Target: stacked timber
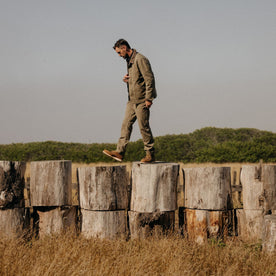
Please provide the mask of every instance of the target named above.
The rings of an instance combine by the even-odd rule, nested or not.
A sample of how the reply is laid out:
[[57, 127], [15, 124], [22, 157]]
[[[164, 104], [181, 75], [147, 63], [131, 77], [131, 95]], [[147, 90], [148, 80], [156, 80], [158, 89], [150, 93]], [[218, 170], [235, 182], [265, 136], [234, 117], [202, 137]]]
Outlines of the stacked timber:
[[82, 216], [81, 223], [81, 232], [86, 238], [95, 237], [111, 239], [125, 236], [127, 232], [127, 223], [126, 210], [128, 207], [128, 174], [125, 166], [96, 166], [94, 167], [83, 167], [77, 169], [79, 186], [80, 207]]
[[232, 207], [231, 200], [231, 175], [229, 167], [197, 167], [195, 168], [184, 168], [183, 171], [184, 181], [185, 197], [184, 222], [186, 233], [189, 239], [196, 241], [198, 243], [202, 243], [208, 239], [206, 238], [213, 237], [217, 238], [223, 236], [227, 230], [230, 217], [229, 211]]
[[130, 211], [128, 212], [129, 218], [129, 225], [131, 238], [143, 238], [148, 236], [155, 232], [163, 232], [174, 227], [175, 215], [175, 211], [177, 207], [177, 183], [179, 172], [179, 165], [175, 163], [165, 163], [159, 162], [148, 164], [146, 164], [135, 162], [132, 168], [132, 181], [131, 202]]
[[28, 210], [25, 211], [24, 206], [24, 176], [26, 168], [26, 164], [22, 162], [0, 161], [0, 235], [13, 238], [22, 235], [24, 230], [28, 225], [29, 216], [27, 216]]
[[37, 222], [39, 230], [39, 236], [42, 237], [46, 235], [50, 235], [55, 233], [59, 233], [66, 229], [71, 228], [76, 232], [77, 207], [72, 205], [72, 182], [71, 161], [63, 161], [43, 161], [31, 162], [30, 169], [30, 197], [31, 205], [38, 216], [38, 220]]
[[263, 234], [264, 216], [273, 213], [274, 210], [276, 210], [276, 166], [274, 165], [258, 164], [260, 165], [243, 165], [241, 172], [241, 181], [243, 192], [243, 209], [238, 209], [236, 210], [238, 226], [238, 234], [241, 238], [246, 239], [262, 239]]

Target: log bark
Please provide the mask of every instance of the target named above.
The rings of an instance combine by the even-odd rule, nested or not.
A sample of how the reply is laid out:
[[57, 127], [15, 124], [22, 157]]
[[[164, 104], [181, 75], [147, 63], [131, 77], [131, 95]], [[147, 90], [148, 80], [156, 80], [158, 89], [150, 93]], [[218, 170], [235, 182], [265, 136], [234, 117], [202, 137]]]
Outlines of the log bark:
[[229, 212], [225, 211], [211, 211], [203, 210], [185, 209], [184, 212], [184, 221], [186, 233], [189, 239], [194, 241], [197, 243], [201, 244], [207, 241], [208, 238], [213, 238], [217, 239], [219, 238], [223, 238], [227, 235], [230, 218], [229, 217]]
[[230, 171], [230, 167], [200, 167], [196, 168], [184, 168], [185, 201], [185, 207], [190, 209], [211, 210], [220, 210], [220, 211], [229, 209], [232, 207], [231, 198], [231, 188]]
[[131, 204], [131, 210], [142, 213], [149, 212], [147, 213], [172, 211], [176, 210], [177, 200], [177, 182], [179, 171], [179, 165], [175, 163], [158, 163], [146, 164], [135, 162], [132, 168], [132, 181]]
[[0, 161], [0, 209], [7, 208], [13, 208], [24, 207], [24, 176], [26, 168], [26, 164], [27, 163], [23, 162]]
[[265, 216], [264, 217], [264, 222], [263, 237], [262, 235], [263, 241], [262, 243], [263, 251], [270, 253], [276, 252], [276, 215], [267, 215]]
[[65, 207], [45, 208], [38, 208], [37, 211], [39, 218], [38, 225], [39, 223], [39, 237], [42, 238], [53, 234], [57, 234], [62, 232], [65, 230], [69, 230], [75, 232], [76, 232], [77, 226], [76, 228], [77, 222], [77, 207], [71, 206], [66, 207], [64, 206]]
[[25, 229], [25, 225], [29, 223], [25, 221], [27, 220], [25, 219], [29, 219], [25, 214], [25, 209], [23, 208], [16, 208], [12, 209], [0, 210], [0, 237], [10, 238], [14, 238], [19, 237], [23, 235]]
[[128, 214], [129, 218], [129, 222], [130, 234], [132, 239], [139, 238], [145, 238], [155, 234], [155, 235], [164, 234], [169, 230], [173, 230], [175, 221], [175, 211], [162, 212], [146, 213], [141, 213], [133, 211], [129, 211]]
[[262, 239], [263, 226], [264, 220], [264, 215], [262, 210], [251, 210], [237, 209], [236, 212], [237, 221], [238, 235], [241, 239], [245, 240], [257, 240]]
[[122, 210], [128, 208], [128, 174], [126, 170], [126, 166], [100, 166], [96, 167], [88, 167], [78, 168], [78, 176], [80, 196], [80, 207], [84, 209], [91, 210], [100, 210], [104, 211], [111, 210]]
[[87, 238], [95, 237], [105, 239], [125, 238], [127, 231], [127, 226], [126, 211], [93, 211], [82, 209], [81, 211], [82, 215], [82, 219], [81, 230], [83, 236]]
[[72, 204], [72, 188], [71, 165], [71, 161], [40, 161], [38, 162], [31, 162], [30, 175], [30, 184], [31, 206], [63, 206]]
[[262, 210], [265, 215], [271, 213], [271, 210], [276, 209], [276, 165], [243, 165], [241, 172], [241, 182], [243, 189], [243, 209], [248, 210]]

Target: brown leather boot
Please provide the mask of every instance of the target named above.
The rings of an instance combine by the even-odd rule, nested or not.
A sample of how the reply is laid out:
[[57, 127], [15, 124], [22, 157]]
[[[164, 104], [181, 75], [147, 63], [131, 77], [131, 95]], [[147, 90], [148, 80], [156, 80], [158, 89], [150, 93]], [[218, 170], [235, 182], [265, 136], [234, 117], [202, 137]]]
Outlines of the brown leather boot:
[[103, 153], [108, 156], [111, 157], [116, 160], [121, 162], [123, 160], [123, 156], [117, 152], [115, 151], [113, 151], [103, 150]]
[[144, 163], [151, 163], [155, 161], [155, 158], [154, 153], [152, 153], [148, 151], [146, 152], [146, 156], [139, 162]]

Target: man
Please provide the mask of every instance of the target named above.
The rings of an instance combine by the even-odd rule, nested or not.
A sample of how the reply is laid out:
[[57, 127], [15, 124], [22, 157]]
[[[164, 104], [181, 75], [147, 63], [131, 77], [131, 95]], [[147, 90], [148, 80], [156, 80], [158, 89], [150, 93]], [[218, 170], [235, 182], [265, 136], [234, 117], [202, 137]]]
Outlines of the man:
[[133, 124], [137, 119], [144, 145], [144, 149], [147, 155], [140, 161], [144, 163], [150, 163], [155, 161], [154, 150], [154, 140], [149, 123], [150, 111], [154, 98], [156, 98], [155, 79], [148, 59], [134, 49], [132, 49], [127, 41], [123, 39], [119, 39], [115, 44], [113, 48], [119, 56], [125, 59], [127, 63], [127, 74], [123, 77], [123, 81], [127, 84], [128, 92], [128, 100], [124, 119], [122, 124], [121, 133], [117, 146], [117, 150], [113, 151], [104, 150], [103, 153], [113, 158], [118, 161], [122, 161], [123, 160], [127, 145], [130, 139]]

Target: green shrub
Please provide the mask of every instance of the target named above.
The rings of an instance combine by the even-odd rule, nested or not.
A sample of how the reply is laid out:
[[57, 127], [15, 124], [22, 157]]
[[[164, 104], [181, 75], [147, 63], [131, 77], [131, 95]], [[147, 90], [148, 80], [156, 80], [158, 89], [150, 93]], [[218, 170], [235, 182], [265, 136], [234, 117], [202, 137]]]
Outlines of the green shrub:
[[[213, 162], [217, 163], [230, 162], [258, 162], [262, 159], [265, 162], [276, 162], [276, 134], [271, 132], [254, 129], [244, 128], [236, 129], [207, 127], [189, 134], [169, 135], [161, 136], [155, 138], [156, 157], [157, 160], [169, 162], [182, 162], [186, 163], [197, 162]], [[22, 143], [4, 145], [0, 145], [0, 160], [26, 161], [49, 160], [71, 160], [74, 162], [83, 162], [87, 163], [100, 162], [113, 162], [112, 159], [102, 154], [103, 149], [115, 149], [117, 144], [96, 144], [68, 143], [49, 141], [44, 142]], [[144, 155], [143, 144], [142, 139], [134, 142], [130, 142], [125, 157], [125, 161], [136, 161], [141, 159]]]

